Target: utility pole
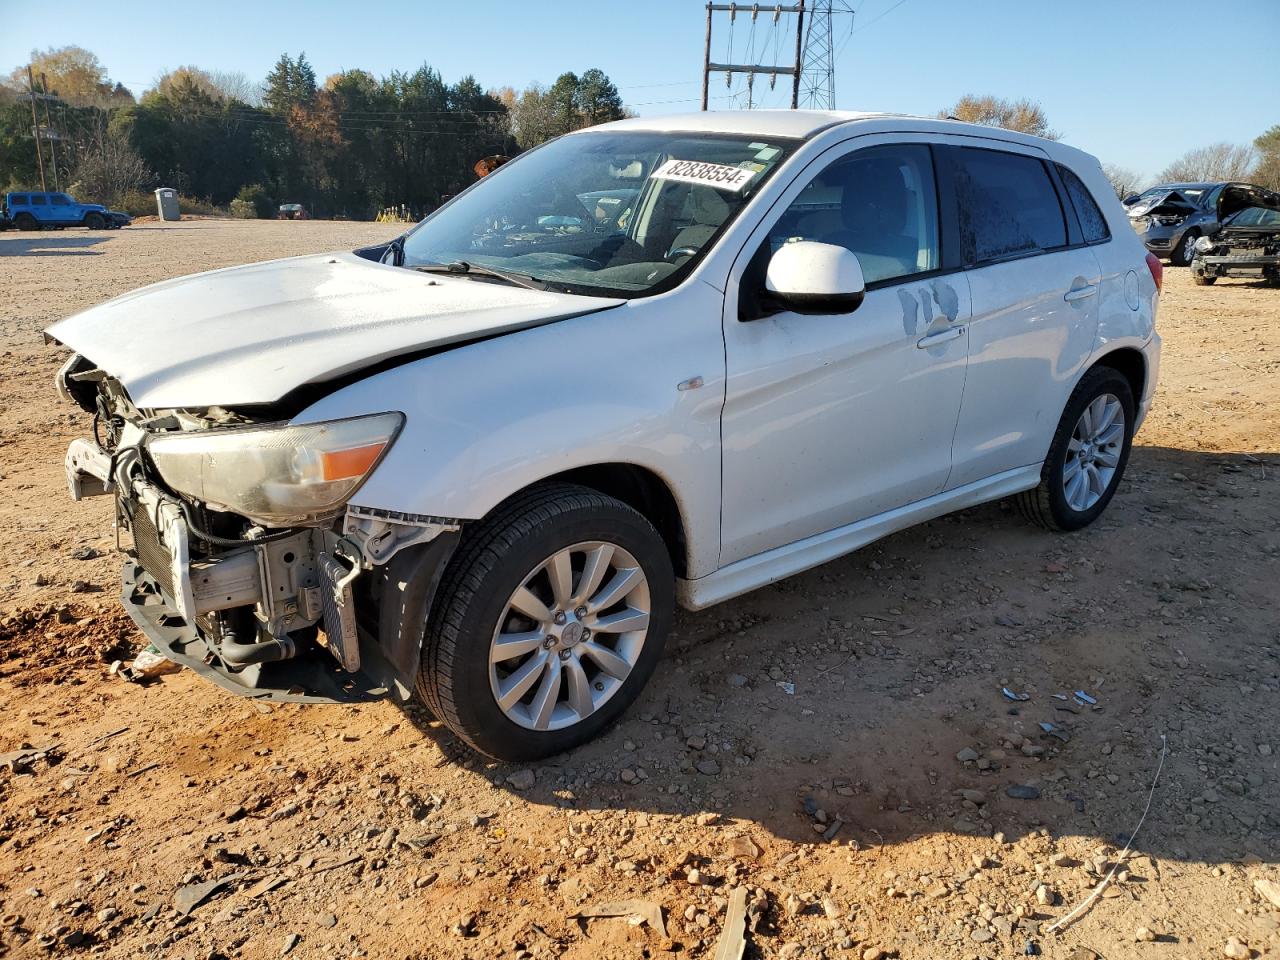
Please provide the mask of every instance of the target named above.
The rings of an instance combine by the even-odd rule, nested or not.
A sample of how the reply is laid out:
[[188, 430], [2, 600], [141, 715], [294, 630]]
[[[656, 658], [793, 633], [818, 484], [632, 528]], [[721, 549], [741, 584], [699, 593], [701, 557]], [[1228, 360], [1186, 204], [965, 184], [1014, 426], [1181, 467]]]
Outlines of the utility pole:
[[41, 82], [46, 123], [46, 130], [48, 134], [55, 190], [60, 192], [60, 186], [55, 143], [56, 137], [52, 126], [49, 108], [49, 97], [45, 73], [41, 72]]
[[798, 109], [803, 56], [802, 47], [802, 42], [804, 22], [804, 9], [803, 0], [801, 0], [797, 17], [797, 24], [795, 58], [796, 68], [793, 78], [791, 109]]
[[31, 108], [33, 124], [33, 135], [35, 139], [38, 162], [40, 174], [42, 193], [48, 189], [45, 180], [45, 170], [43, 164], [43, 157], [39, 133], [39, 127], [35, 104], [35, 92], [34, 81], [31, 67], [29, 64], [27, 69], [29, 84], [29, 90], [31, 98]]
[[[805, 0], [799, 0], [793, 5], [774, 4], [770, 5], [708, 2], [706, 6], [707, 14], [702, 93], [702, 110], [708, 110], [709, 78], [711, 73], [746, 74], [751, 82], [758, 73], [775, 78], [779, 76], [790, 76], [792, 80], [791, 109], [797, 109], [799, 100], [800, 78], [802, 69], [803, 31]], [[750, 13], [753, 20], [761, 13], [773, 13], [775, 20], [783, 13], [797, 13], [796, 48], [796, 58], [793, 66], [715, 63], [711, 62], [712, 20], [713, 12], [729, 12], [731, 24], [738, 12]]]
[[708, 111], [710, 63], [712, 28], [712, 4], [708, 1], [707, 9], [704, 61], [704, 68], [702, 82], [701, 111]]

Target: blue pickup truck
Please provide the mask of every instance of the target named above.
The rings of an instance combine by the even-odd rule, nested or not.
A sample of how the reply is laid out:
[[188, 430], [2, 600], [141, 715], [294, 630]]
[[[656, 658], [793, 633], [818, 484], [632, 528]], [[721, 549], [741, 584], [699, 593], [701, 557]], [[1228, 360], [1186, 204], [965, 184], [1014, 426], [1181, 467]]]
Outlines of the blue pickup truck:
[[79, 203], [65, 193], [51, 192], [10, 192], [5, 195], [3, 213], [0, 218], [7, 219], [9, 225], [21, 230], [34, 230], [82, 226], [92, 230], [115, 229], [130, 224], [133, 220], [128, 214], [110, 210], [103, 205]]

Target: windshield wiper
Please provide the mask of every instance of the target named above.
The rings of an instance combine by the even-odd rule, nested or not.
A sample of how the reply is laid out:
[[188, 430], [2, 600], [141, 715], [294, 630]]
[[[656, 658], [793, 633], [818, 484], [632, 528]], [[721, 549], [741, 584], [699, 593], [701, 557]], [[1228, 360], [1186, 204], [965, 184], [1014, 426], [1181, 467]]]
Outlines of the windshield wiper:
[[510, 284], [530, 289], [542, 291], [549, 289], [549, 285], [538, 278], [528, 275], [503, 271], [465, 261], [460, 260], [441, 264], [415, 264], [410, 268], [420, 272], [490, 277], [504, 281]]

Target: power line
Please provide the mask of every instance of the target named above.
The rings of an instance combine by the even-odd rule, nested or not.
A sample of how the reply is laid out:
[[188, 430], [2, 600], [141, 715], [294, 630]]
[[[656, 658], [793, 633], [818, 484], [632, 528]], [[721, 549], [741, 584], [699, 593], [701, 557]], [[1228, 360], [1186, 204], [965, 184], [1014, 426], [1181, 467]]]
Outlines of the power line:
[[906, 2], [906, 0], [898, 0], [894, 4], [861, 26], [850, 32], [853, 33], [861, 32], [867, 29], [872, 25], [885, 17]]

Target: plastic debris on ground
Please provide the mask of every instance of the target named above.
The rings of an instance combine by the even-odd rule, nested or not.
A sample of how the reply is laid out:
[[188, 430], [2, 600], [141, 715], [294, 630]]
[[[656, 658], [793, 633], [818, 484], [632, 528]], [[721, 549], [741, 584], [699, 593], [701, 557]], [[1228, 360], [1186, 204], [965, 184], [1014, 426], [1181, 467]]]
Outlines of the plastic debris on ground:
[[145, 680], [154, 679], [164, 675], [176, 673], [182, 671], [182, 666], [166, 657], [153, 645], [149, 645], [145, 649], [138, 653], [130, 667], [128, 673], [131, 680]]
[[1021, 702], [1030, 700], [1030, 694], [1024, 693], [1016, 693], [1012, 691], [1007, 687], [1003, 687], [1001, 691], [1004, 696], [1010, 701]]

